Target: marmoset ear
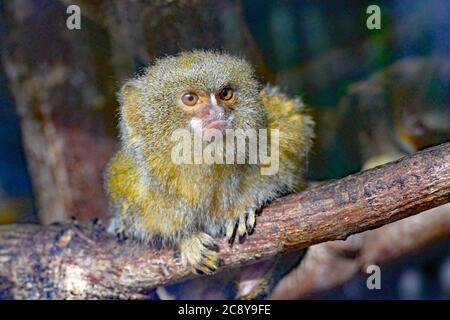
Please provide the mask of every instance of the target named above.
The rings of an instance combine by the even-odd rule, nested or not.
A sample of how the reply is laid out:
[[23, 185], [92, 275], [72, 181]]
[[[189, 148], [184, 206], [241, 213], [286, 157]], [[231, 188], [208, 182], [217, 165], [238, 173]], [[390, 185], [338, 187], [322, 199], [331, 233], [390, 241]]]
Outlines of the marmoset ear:
[[139, 83], [138, 85], [137, 81], [130, 80], [125, 83], [122, 87], [119, 93], [119, 99], [122, 106], [128, 108], [136, 108], [140, 103], [141, 96], [141, 92], [139, 88]]
[[121, 108], [121, 112], [122, 116], [126, 122], [131, 125], [138, 125], [140, 121], [141, 115], [140, 109], [139, 107], [141, 103], [142, 97], [142, 92], [138, 82], [134, 80], [130, 80], [125, 83], [122, 87], [119, 93], [119, 100]]

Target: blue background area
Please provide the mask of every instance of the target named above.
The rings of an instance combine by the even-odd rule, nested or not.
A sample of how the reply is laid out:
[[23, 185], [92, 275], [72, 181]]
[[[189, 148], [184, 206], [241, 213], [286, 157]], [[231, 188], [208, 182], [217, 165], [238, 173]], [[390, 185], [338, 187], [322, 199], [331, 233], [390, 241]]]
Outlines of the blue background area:
[[4, 75], [0, 73], [0, 163], [0, 197], [31, 197], [32, 193], [30, 179], [28, 175], [24, 153], [22, 147], [22, 143], [20, 133], [20, 127], [18, 117], [14, 111], [14, 106], [11, 100], [8, 92]]

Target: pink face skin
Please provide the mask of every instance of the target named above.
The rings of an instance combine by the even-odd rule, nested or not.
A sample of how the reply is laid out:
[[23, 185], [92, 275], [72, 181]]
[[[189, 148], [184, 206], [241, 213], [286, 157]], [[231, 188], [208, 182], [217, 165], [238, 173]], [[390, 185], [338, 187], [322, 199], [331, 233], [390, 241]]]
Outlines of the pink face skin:
[[[232, 128], [232, 117], [230, 112], [234, 105], [235, 100], [234, 93], [231, 88], [226, 88], [216, 93], [210, 93], [202, 91], [185, 93], [180, 100], [179, 107], [187, 114], [191, 116], [189, 124], [192, 130], [197, 134], [202, 135], [205, 130], [215, 129], [225, 133], [225, 130]], [[223, 96], [225, 92], [227, 95]]]
[[202, 103], [197, 104], [194, 108], [194, 114], [190, 122], [191, 128], [195, 131], [193, 132], [201, 133], [205, 130], [211, 129], [215, 129], [219, 130], [223, 133], [225, 129], [230, 128], [231, 123], [230, 119], [229, 114], [226, 109], [228, 107], [221, 105], [219, 105], [214, 95], [211, 95], [209, 99]]

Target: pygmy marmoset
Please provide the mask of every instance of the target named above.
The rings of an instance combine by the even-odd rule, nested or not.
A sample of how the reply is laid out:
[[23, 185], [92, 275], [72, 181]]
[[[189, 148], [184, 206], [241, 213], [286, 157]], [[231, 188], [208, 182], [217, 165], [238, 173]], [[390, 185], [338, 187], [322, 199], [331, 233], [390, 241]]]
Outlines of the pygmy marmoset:
[[[120, 137], [120, 148], [108, 165], [105, 176], [107, 190], [114, 215], [113, 229], [146, 244], [178, 247], [183, 262], [193, 271], [207, 273], [215, 272], [218, 264], [217, 251], [214, 237], [225, 234], [231, 241], [238, 236], [242, 240], [255, 226], [256, 212], [263, 204], [283, 194], [295, 191], [302, 187], [302, 173], [313, 135], [313, 120], [307, 115], [300, 98], [290, 99], [273, 87], [262, 87], [256, 79], [252, 68], [245, 60], [225, 54], [211, 51], [193, 51], [159, 59], [141, 75], [126, 82], [119, 93], [120, 111], [119, 123]], [[181, 164], [173, 162], [173, 149], [176, 143], [172, 137], [176, 129], [184, 129], [195, 137], [210, 129], [223, 133], [236, 129], [253, 130], [267, 129], [269, 133], [275, 128], [279, 134], [278, 149], [271, 150], [271, 157], [278, 157], [278, 170], [272, 174], [262, 174], [261, 169], [266, 165], [259, 161], [255, 163], [213, 163]], [[232, 148], [237, 157], [243, 151]], [[251, 154], [247, 153], [243, 157], [248, 160]], [[200, 140], [205, 144], [212, 140]], [[267, 143], [273, 143], [269, 137]]]

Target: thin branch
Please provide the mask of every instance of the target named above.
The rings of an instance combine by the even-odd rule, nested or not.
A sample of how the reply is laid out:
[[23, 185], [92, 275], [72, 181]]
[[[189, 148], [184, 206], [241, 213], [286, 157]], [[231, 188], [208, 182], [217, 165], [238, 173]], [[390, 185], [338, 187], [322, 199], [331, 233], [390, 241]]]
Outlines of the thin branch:
[[[352, 234], [372, 229], [441, 205], [450, 202], [450, 142], [420, 152], [391, 163], [277, 200], [263, 209], [254, 232], [243, 244], [228, 245], [224, 238], [219, 241], [222, 270], [255, 262], [294, 249], [298, 249], [331, 240], [345, 239]], [[150, 288], [175, 282], [192, 276], [172, 250], [158, 250], [144, 247], [126, 241], [119, 243], [111, 237], [98, 225], [82, 225], [67, 224], [44, 227], [30, 225], [0, 226], [0, 296], [14, 298], [146, 298]]]

